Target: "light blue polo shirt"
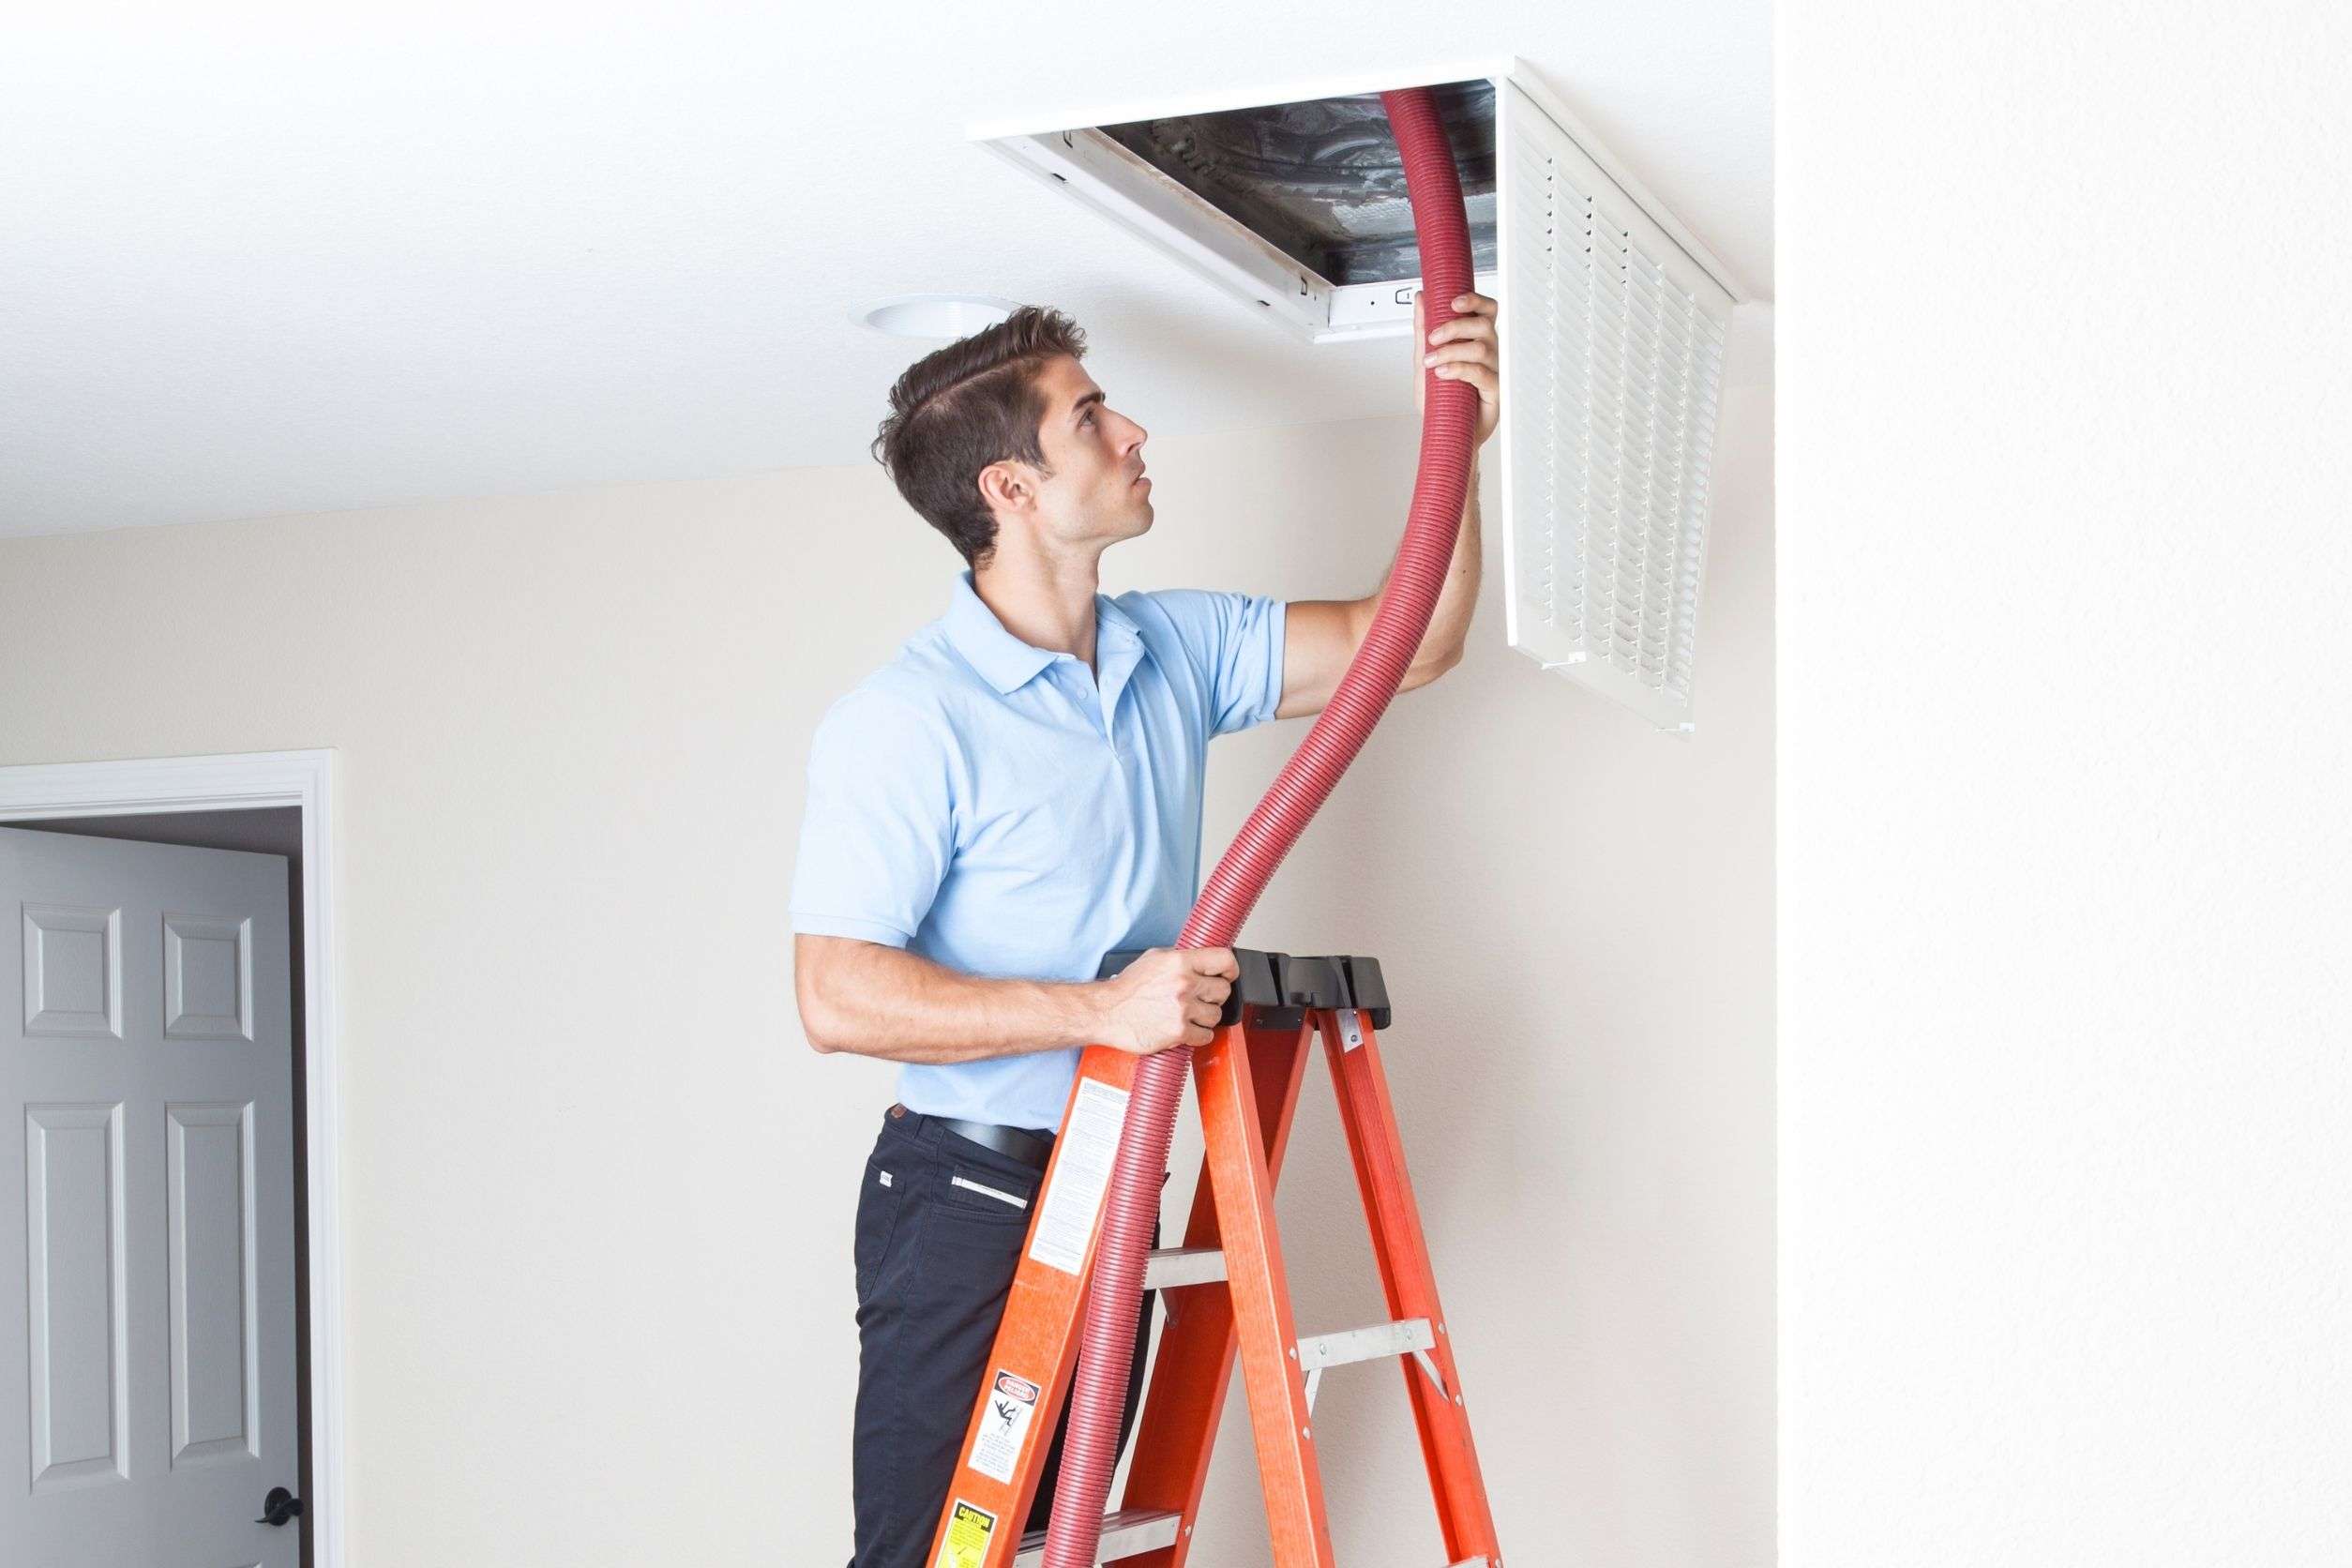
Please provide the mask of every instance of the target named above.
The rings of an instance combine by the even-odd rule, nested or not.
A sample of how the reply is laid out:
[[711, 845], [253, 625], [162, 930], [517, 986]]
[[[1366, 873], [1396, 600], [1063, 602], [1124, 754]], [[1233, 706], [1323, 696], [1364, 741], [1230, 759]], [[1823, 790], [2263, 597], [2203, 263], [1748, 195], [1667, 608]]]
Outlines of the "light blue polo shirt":
[[[912, 951], [949, 968], [984, 978], [1091, 981], [1109, 951], [1173, 945], [1197, 896], [1200, 873], [1202, 795], [1208, 741], [1273, 718], [1281, 696], [1287, 603], [1270, 597], [1187, 589], [1096, 596], [1098, 676], [1072, 655], [1035, 648], [1011, 634], [977, 595], [970, 570], [959, 573], [946, 612], [904, 642], [897, 656], [833, 704], [815, 732], [790, 913], [795, 932], [853, 938]], [[1033, 1128], [1060, 1126], [1079, 1052], [1060, 1048], [949, 1065], [900, 1064], [897, 1095], [912, 1110]]]

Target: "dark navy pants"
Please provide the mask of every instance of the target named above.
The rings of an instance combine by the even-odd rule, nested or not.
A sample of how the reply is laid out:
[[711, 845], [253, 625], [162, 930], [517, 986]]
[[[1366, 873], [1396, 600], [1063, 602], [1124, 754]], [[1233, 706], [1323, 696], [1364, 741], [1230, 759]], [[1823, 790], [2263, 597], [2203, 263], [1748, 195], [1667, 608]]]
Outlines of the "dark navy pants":
[[[946, 1500], [1034, 1207], [1043, 1172], [917, 1115], [887, 1113], [864, 1173], [856, 1220], [854, 1267], [860, 1355], [853, 1446], [854, 1568], [931, 1568], [926, 1556]], [[1144, 1293], [1119, 1442], [1123, 1453], [1135, 1418], [1148, 1347], [1154, 1295]], [[1058, 1475], [1067, 1406], [1055, 1432], [1027, 1529], [1044, 1528]]]

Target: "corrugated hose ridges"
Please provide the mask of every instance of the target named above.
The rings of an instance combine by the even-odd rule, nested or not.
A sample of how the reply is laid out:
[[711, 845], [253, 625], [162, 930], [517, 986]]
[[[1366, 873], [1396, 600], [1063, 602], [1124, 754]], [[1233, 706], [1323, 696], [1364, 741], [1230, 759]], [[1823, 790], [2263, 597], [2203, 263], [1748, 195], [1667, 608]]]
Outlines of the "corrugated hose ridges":
[[[1339, 687], [1212, 873], [1177, 942], [1179, 947], [1229, 946], [1274, 871], [1380, 718], [1417, 652], [1441, 591], [1462, 514], [1473, 453], [1478, 398], [1472, 385], [1425, 369], [1420, 461], [1405, 534], [1379, 611]], [[1080, 1340], [1063, 1460], [1044, 1553], [1045, 1568], [1093, 1568], [1111, 1476], [1147, 1248], [1191, 1049], [1179, 1047], [1139, 1063], [1112, 1174]], [[1468, 224], [1452, 151], [1428, 90], [1384, 92], [1383, 104], [1403, 156], [1422, 264], [1425, 330], [1433, 330], [1456, 314], [1451, 303], [1474, 286]]]

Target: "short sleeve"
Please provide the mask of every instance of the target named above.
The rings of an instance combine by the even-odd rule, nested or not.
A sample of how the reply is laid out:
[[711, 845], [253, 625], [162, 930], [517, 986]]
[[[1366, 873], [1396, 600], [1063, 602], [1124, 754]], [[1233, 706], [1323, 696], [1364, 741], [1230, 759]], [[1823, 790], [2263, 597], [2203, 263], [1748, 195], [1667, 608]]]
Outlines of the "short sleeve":
[[918, 930], [945, 877], [952, 855], [951, 735], [942, 720], [889, 693], [861, 686], [834, 703], [811, 740], [807, 791], [789, 911], [794, 932], [846, 937], [903, 948]]
[[1184, 589], [1160, 591], [1149, 596], [1176, 629], [1201, 671], [1209, 692], [1210, 734], [1222, 736], [1273, 719], [1282, 698], [1288, 602], [1265, 596]]

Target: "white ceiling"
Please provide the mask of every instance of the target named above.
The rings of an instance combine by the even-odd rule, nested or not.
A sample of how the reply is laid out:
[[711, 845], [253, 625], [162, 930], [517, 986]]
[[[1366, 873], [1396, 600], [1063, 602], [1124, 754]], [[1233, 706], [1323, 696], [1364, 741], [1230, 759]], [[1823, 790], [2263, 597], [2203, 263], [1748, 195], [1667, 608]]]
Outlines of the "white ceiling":
[[1518, 54], [1759, 298], [1772, 294], [1771, 10], [1767, 0], [1454, 0], [1289, 8], [1244, 0], [1162, 5], [870, 1], [794, 15], [791, 6], [443, 3], [110, 5], [98, 0], [14, 23], [0, 59], [0, 535], [101, 529], [864, 461], [889, 382], [929, 344], [878, 336], [847, 322], [855, 303], [918, 289], [973, 292], [1061, 305], [1089, 329], [1094, 377], [1154, 434], [1361, 417], [1410, 408], [1402, 341], [1310, 348], [964, 140], [971, 123], [1239, 89], [1384, 74]]

